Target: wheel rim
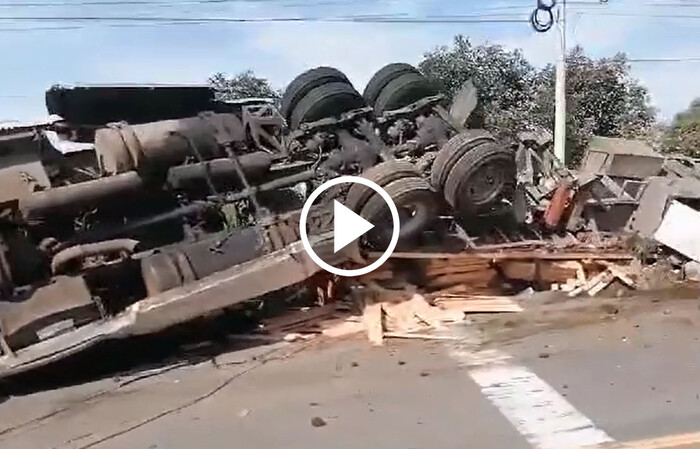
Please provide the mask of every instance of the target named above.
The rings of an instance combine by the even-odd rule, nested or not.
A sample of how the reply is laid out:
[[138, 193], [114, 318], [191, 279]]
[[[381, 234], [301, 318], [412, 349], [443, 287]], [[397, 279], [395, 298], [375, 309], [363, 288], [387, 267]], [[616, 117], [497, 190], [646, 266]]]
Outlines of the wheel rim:
[[461, 203], [477, 207], [491, 203], [506, 193], [510, 184], [510, 165], [506, 161], [498, 160], [494, 160], [482, 165], [473, 175], [465, 179], [461, 183], [460, 194], [459, 199]]
[[[410, 237], [415, 233], [417, 224], [419, 225], [424, 222], [425, 216], [431, 214], [432, 207], [424, 201], [417, 199], [417, 200], [397, 205], [401, 227], [399, 235], [400, 239]], [[367, 234], [367, 240], [370, 244], [379, 246], [388, 243], [392, 234], [392, 220], [389, 213], [383, 213], [376, 218], [372, 222], [376, 227]]]

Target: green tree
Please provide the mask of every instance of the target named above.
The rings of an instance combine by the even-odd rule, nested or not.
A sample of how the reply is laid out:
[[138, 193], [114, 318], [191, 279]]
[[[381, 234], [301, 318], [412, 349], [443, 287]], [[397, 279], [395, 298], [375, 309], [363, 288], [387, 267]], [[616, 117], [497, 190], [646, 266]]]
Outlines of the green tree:
[[[554, 120], [554, 103], [555, 69], [552, 64], [538, 71], [527, 61], [519, 50], [509, 51], [492, 44], [473, 45], [466, 37], [456, 36], [452, 47], [441, 47], [425, 55], [419, 67], [428, 77], [436, 81], [447, 95], [453, 95], [465, 80], [472, 79], [479, 92], [480, 105], [477, 111], [477, 119], [483, 119], [475, 125], [482, 125], [502, 136], [513, 136], [519, 131], [541, 127], [553, 130]], [[611, 58], [593, 59], [585, 55], [582, 47], [574, 47], [567, 56], [567, 150], [573, 163], [577, 161], [591, 136], [596, 135], [612, 137], [643, 137], [654, 122], [655, 110], [650, 106], [647, 89], [630, 75], [630, 68], [625, 54], [618, 54]]]
[[681, 153], [693, 157], [700, 157], [700, 97], [692, 101], [688, 109], [676, 115], [666, 134], [664, 142], [664, 150], [670, 152]]
[[533, 101], [537, 75], [536, 71], [519, 50], [509, 51], [498, 45], [487, 44], [473, 45], [468, 38], [459, 35], [454, 38], [453, 45], [440, 47], [425, 54], [419, 68], [425, 75], [439, 86], [450, 97], [454, 95], [465, 81], [472, 80], [479, 93], [479, 104], [474, 114], [474, 125], [487, 127], [499, 133], [512, 136], [519, 131], [527, 129], [530, 124], [527, 117], [535, 105]]
[[215, 90], [217, 99], [223, 101], [227, 101], [246, 98], [269, 98], [277, 100], [281, 97], [281, 93], [273, 88], [267, 79], [256, 76], [252, 70], [248, 70], [231, 77], [221, 73], [217, 73], [210, 77], [208, 81], [211, 86]]

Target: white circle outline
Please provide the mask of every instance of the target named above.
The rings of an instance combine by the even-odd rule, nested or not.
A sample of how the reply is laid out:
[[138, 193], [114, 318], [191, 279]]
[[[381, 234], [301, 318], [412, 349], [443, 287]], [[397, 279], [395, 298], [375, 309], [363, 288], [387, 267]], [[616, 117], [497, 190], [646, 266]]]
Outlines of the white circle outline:
[[[387, 192], [377, 184], [365, 178], [354, 176], [343, 176], [330, 180], [324, 183], [315, 190], [308, 198], [302, 209], [300, 220], [300, 234], [303, 247], [315, 263], [327, 271], [342, 277], [348, 277], [359, 276], [367, 274], [380, 267], [383, 263], [387, 261], [395, 249], [398, 243], [400, 232], [400, 221], [397, 207]], [[306, 224], [311, 207], [314, 202], [323, 192], [331, 187], [346, 183], [359, 183], [373, 190], [382, 197], [389, 207], [392, 217], [393, 226], [392, 237], [388, 247], [379, 259], [364, 268], [354, 269], [343, 269], [332, 266], [321, 259], [314, 251], [309, 242], [306, 228]]]

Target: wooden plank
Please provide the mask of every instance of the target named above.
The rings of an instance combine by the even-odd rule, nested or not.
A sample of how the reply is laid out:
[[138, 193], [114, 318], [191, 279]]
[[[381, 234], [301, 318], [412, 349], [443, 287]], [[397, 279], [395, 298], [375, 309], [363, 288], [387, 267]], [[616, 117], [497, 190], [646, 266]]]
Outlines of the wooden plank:
[[439, 329], [443, 327], [441, 322], [444, 318], [444, 316], [439, 309], [430, 305], [423, 296], [416, 294], [407, 303], [416, 318], [432, 328]]
[[397, 304], [389, 304], [385, 303], [381, 306], [385, 314], [385, 320], [384, 324], [386, 329], [398, 332], [411, 332], [417, 330], [423, 329], [426, 327], [420, 324], [416, 318], [414, 308], [410, 301], [405, 301]]
[[437, 340], [456, 341], [461, 339], [455, 336], [437, 335], [424, 334], [414, 333], [403, 333], [391, 332], [387, 332], [383, 335], [388, 338], [412, 339], [431, 340]]
[[372, 303], [365, 306], [363, 314], [363, 324], [369, 341], [374, 345], [379, 346], [383, 344], [383, 334], [382, 311], [382, 303]]
[[491, 295], [469, 294], [461, 293], [437, 292], [430, 295], [434, 302], [447, 302], [451, 301], [472, 300], [506, 300], [513, 301], [513, 296]]
[[592, 297], [595, 296], [609, 285], [616, 277], [610, 271], [606, 271], [602, 273], [604, 275], [602, 279], [594, 286], [588, 290], [588, 294]]
[[442, 301], [436, 300], [436, 305], [441, 308], [448, 309], [454, 309], [459, 310], [465, 313], [509, 313], [522, 312], [523, 308], [511, 299], [501, 298], [503, 299], [484, 299], [480, 300], [470, 299], [454, 300]]
[[604, 271], [599, 273], [595, 276], [589, 279], [587, 283], [575, 289], [568, 293], [568, 297], [574, 297], [580, 294], [585, 291], [588, 291], [594, 287], [599, 283], [604, 280], [609, 273], [608, 271]]
[[[502, 252], [488, 252], [450, 253], [430, 253], [408, 252], [397, 252], [392, 254], [391, 259], [447, 259], [474, 258], [496, 260], [512, 259], [531, 260], [633, 260], [634, 256], [628, 253], [619, 251], [613, 252], [606, 252], [576, 251], [567, 252], [515, 251], [506, 251]], [[371, 260], [376, 260], [381, 254], [372, 252], [369, 256]]]
[[624, 269], [618, 265], [607, 262], [602, 262], [602, 264], [616, 276], [621, 281], [630, 287], [636, 290], [636, 283], [632, 280]]

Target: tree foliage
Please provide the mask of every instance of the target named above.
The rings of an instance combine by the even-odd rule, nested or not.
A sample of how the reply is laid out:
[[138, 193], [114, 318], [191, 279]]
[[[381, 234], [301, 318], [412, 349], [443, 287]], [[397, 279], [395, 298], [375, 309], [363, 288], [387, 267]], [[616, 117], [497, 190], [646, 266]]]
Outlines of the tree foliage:
[[209, 83], [215, 91], [217, 99], [223, 101], [227, 101], [246, 98], [269, 98], [277, 100], [281, 97], [281, 93], [273, 88], [267, 79], [256, 76], [252, 70], [248, 70], [231, 77], [221, 73], [217, 73], [210, 77]]
[[[555, 69], [553, 64], [538, 70], [527, 61], [519, 50], [509, 51], [498, 45], [487, 44], [475, 45], [463, 36], [456, 36], [452, 47], [441, 47], [425, 55], [419, 67], [427, 76], [437, 82], [447, 95], [453, 95], [466, 80], [471, 79], [479, 91], [481, 119], [485, 127], [503, 136], [512, 136], [519, 131], [540, 127], [554, 129], [554, 101]], [[612, 137], [643, 137], [654, 122], [654, 109], [650, 106], [647, 89], [630, 76], [630, 67], [624, 54], [618, 54], [611, 58], [595, 59], [586, 56], [581, 47], [574, 47], [567, 56], [567, 149], [573, 161], [578, 159], [591, 136], [596, 135]]]
[[455, 37], [452, 47], [443, 46], [425, 54], [419, 68], [425, 75], [439, 86], [451, 98], [460, 88], [464, 82], [471, 79], [479, 93], [479, 105], [475, 112], [477, 122], [473, 125], [483, 125], [500, 132], [517, 131], [527, 128], [526, 118], [533, 107], [535, 80], [537, 73], [519, 50], [508, 51], [497, 45], [474, 45], [464, 36], [459, 35]]
[[680, 153], [693, 157], [700, 157], [700, 97], [692, 101], [688, 109], [676, 115], [666, 134], [664, 144], [664, 151]]

